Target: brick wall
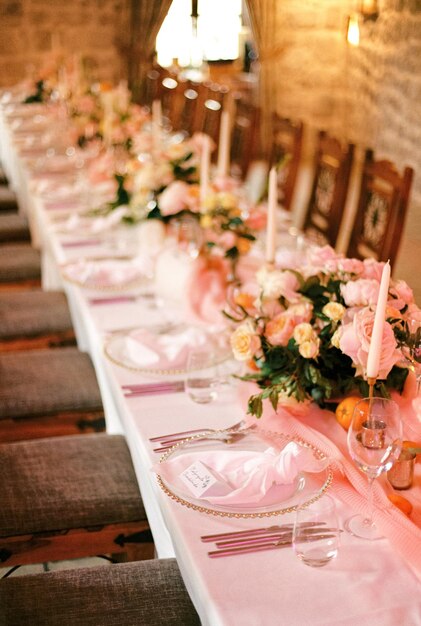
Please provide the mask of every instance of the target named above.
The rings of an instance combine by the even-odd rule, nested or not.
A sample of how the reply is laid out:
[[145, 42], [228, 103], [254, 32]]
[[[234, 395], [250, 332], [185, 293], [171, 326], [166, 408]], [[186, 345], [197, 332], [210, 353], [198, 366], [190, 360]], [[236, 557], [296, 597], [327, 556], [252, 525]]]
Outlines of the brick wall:
[[125, 25], [128, 14], [128, 0], [0, 0], [0, 86], [16, 83], [48, 60], [54, 47], [60, 46], [64, 53], [78, 53], [89, 61], [97, 78], [105, 80], [117, 80], [124, 69], [116, 45], [117, 39], [129, 31]]
[[[378, 0], [379, 15], [376, 20], [363, 23], [360, 29], [360, 45], [356, 48], [346, 43], [347, 16], [358, 5], [352, 0], [282, 0], [282, 13], [278, 13], [276, 35], [278, 45], [282, 44], [276, 60], [270, 60], [274, 85], [270, 92], [276, 95], [274, 103], [267, 99], [281, 114], [303, 119], [308, 127], [305, 155], [310, 159], [315, 129], [325, 128], [341, 138], [357, 143], [357, 157], [361, 158], [364, 147], [373, 147], [377, 156], [391, 159], [401, 168], [407, 164], [414, 168], [415, 176], [408, 217], [398, 260], [394, 272], [395, 276], [406, 279], [415, 288], [418, 304], [421, 304], [421, 273], [414, 271], [414, 259], [421, 259], [421, 0]], [[351, 195], [339, 244], [340, 249], [345, 245], [349, 232], [355, 198]], [[297, 199], [297, 212], [301, 213], [306, 196], [302, 193]]]

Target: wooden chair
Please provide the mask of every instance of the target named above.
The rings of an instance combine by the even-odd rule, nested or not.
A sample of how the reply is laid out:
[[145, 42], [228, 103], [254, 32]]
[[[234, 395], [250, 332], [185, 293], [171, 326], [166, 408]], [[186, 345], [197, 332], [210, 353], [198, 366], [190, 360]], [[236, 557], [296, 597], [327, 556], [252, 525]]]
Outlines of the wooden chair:
[[161, 82], [160, 89], [160, 97], [162, 109], [162, 113], [165, 123], [173, 130], [178, 130], [178, 122], [180, 115], [181, 106], [184, 87], [184, 81], [180, 81], [178, 78], [169, 75], [164, 77]]
[[401, 175], [390, 161], [384, 160], [374, 160], [373, 151], [367, 149], [363, 166], [359, 198], [356, 215], [347, 252], [348, 256], [360, 258], [373, 257], [380, 261], [390, 260], [392, 267], [397, 255], [407, 212], [409, 196], [414, 172], [412, 168], [406, 167]]
[[196, 131], [200, 130], [200, 126], [197, 125], [197, 110], [199, 102], [204, 102], [203, 95], [200, 95], [207, 91], [207, 87], [200, 83], [189, 80], [184, 82], [182, 92], [180, 112], [178, 120], [178, 130], [185, 131], [187, 135], [193, 135]]
[[274, 166], [278, 167], [278, 198], [279, 202], [286, 210], [290, 210], [294, 193], [301, 155], [303, 134], [303, 124], [301, 121], [295, 122], [287, 118], [281, 117], [278, 113], [274, 112], [272, 116], [272, 143], [269, 158], [270, 169]]
[[70, 313], [65, 295], [61, 292], [46, 292], [36, 289], [31, 290], [13, 291], [0, 291], [0, 352], [46, 348], [75, 344], [75, 337]]
[[117, 554], [126, 552], [132, 544], [146, 544], [150, 549], [152, 541], [147, 520], [129, 451], [123, 436], [102, 434], [52, 438], [4, 444], [0, 444], [0, 491], [1, 495], [0, 520], [0, 562], [3, 567], [85, 557], [101, 554]]
[[260, 109], [250, 101], [243, 98], [240, 98], [234, 101], [234, 111], [232, 121], [230, 162], [231, 160], [231, 171], [234, 176], [244, 179], [250, 164], [256, 156], [258, 151], [260, 114]]
[[348, 190], [354, 151], [354, 144], [344, 146], [335, 138], [330, 136], [324, 131], [319, 131], [315, 155], [315, 168], [311, 194], [304, 222], [304, 231], [309, 238], [322, 245], [327, 243], [334, 247], [336, 242], [339, 231]]
[[104, 413], [101, 396], [94, 369], [88, 355], [73, 347], [58, 347], [53, 350], [26, 350], [15, 352], [0, 353], [0, 442], [7, 442], [46, 437], [98, 432], [103, 431], [105, 427]]
[[[194, 126], [195, 130], [202, 132], [210, 136], [215, 143], [218, 145], [221, 115], [225, 101], [228, 96], [229, 91], [227, 87], [223, 85], [219, 85], [215, 83], [210, 83], [205, 85], [200, 91], [196, 111], [196, 117]], [[214, 151], [213, 155], [215, 159], [217, 158], [216, 151]]]
[[188, 595], [175, 559], [155, 559], [146, 561], [67, 570], [7, 578], [0, 581], [0, 603], [4, 617], [8, 626], [110, 626], [196, 626], [200, 626], [200, 620]]

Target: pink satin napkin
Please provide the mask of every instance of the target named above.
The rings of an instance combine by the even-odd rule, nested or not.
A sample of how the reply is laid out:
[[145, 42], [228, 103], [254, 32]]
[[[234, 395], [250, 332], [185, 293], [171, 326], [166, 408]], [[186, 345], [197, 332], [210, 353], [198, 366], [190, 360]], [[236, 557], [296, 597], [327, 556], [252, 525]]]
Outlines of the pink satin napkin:
[[194, 348], [205, 347], [208, 341], [208, 337], [202, 330], [195, 328], [189, 328], [178, 332], [167, 334], [158, 335], [145, 329], [140, 329], [132, 332], [125, 340], [125, 347], [127, 354], [132, 361], [143, 367], [159, 367], [164, 369], [185, 368], [189, 351]]
[[[210, 495], [206, 492], [200, 497], [212, 504], [225, 505], [247, 505], [259, 503], [261, 506], [284, 500], [292, 496], [297, 487], [297, 480], [301, 472], [319, 473], [326, 467], [328, 460], [318, 460], [310, 449], [301, 446], [294, 442], [290, 442], [280, 451], [270, 446], [265, 451], [229, 450], [216, 450], [189, 452], [154, 466], [154, 471], [159, 474], [168, 483], [175, 486], [180, 483], [180, 488], [183, 483], [180, 479], [180, 475], [193, 464], [199, 462], [205, 465], [218, 479], [221, 485], [229, 485], [228, 493], [221, 495]], [[186, 492], [185, 485], [182, 490]]]

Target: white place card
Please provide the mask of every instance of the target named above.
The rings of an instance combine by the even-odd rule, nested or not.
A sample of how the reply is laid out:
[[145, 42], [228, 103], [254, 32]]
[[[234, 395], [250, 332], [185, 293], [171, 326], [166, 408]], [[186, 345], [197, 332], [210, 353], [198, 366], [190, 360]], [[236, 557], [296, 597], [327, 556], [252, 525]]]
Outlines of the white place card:
[[203, 496], [222, 496], [228, 494], [232, 489], [228, 483], [223, 480], [220, 476], [205, 464], [200, 461], [197, 461], [192, 464], [180, 474], [180, 478], [189, 489], [194, 496], [199, 498]]

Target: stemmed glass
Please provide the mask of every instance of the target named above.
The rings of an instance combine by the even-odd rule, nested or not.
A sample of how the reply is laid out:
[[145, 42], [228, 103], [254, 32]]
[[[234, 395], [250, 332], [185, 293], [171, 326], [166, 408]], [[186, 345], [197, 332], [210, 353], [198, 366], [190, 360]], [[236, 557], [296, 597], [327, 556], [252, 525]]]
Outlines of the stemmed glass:
[[352, 459], [360, 470], [367, 475], [369, 484], [368, 499], [368, 508], [366, 516], [358, 515], [352, 517], [345, 522], [345, 528], [352, 534], [358, 537], [371, 540], [382, 538], [372, 520], [373, 512], [373, 482], [381, 473], [389, 470], [398, 458], [402, 447], [402, 425], [398, 406], [392, 399], [376, 398], [362, 400], [356, 404], [348, 433], [347, 444]]

